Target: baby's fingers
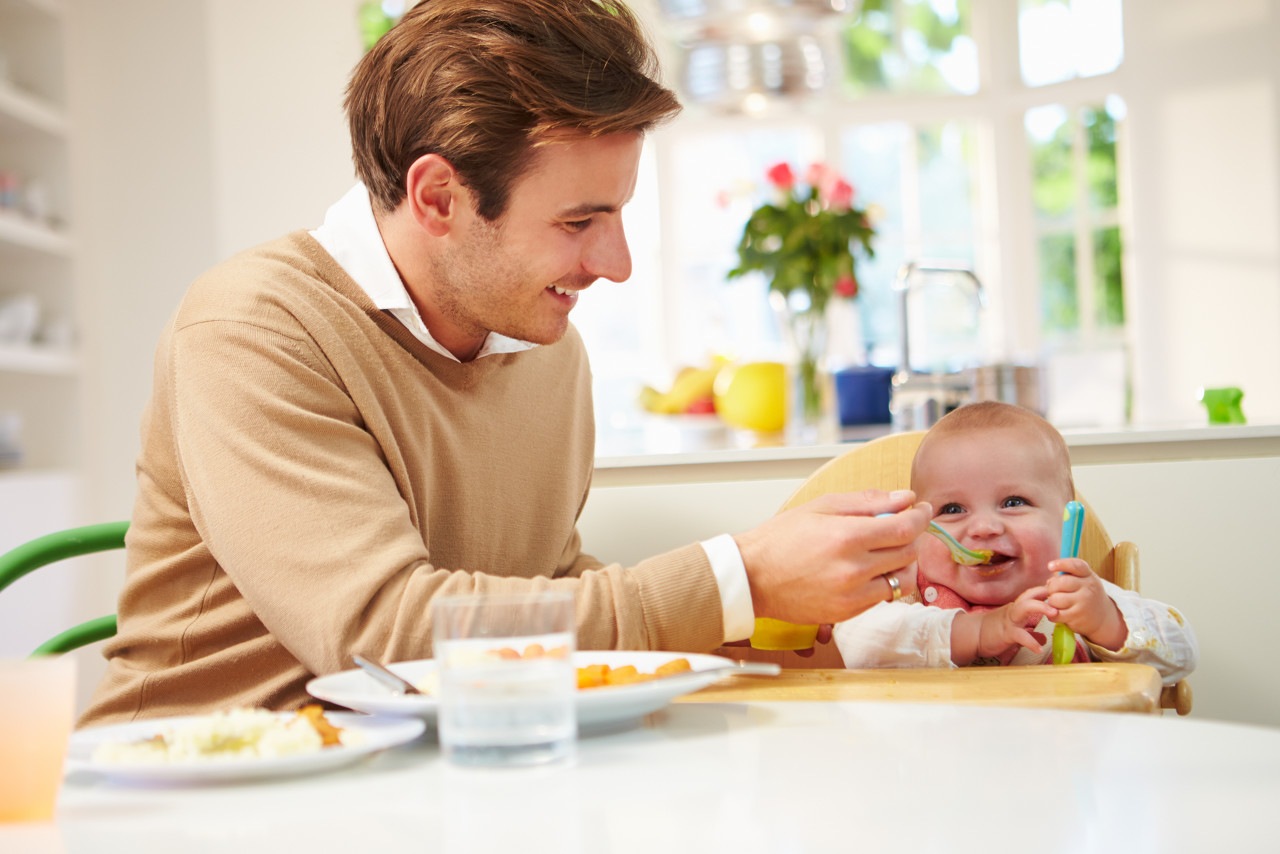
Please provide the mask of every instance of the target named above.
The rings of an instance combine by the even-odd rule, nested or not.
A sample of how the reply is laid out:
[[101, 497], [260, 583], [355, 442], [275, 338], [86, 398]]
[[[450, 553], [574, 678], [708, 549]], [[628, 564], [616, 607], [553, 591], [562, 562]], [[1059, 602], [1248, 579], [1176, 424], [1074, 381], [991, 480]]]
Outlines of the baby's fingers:
[[1027, 590], [1011, 605], [1010, 616], [1012, 622], [1016, 624], [1026, 623], [1031, 616], [1036, 615], [1053, 619], [1058, 616], [1058, 609], [1049, 603], [1046, 598], [1049, 594], [1047, 588], [1040, 587]]
[[1047, 568], [1053, 573], [1062, 573], [1073, 576], [1080, 577], [1086, 577], [1092, 574], [1092, 570], [1088, 564], [1083, 560], [1078, 558], [1061, 558], [1049, 562]]
[[1033, 652], [1038, 653], [1044, 649], [1044, 644], [1040, 641], [1027, 629], [1019, 628], [1014, 631], [1013, 639], [1017, 644]]

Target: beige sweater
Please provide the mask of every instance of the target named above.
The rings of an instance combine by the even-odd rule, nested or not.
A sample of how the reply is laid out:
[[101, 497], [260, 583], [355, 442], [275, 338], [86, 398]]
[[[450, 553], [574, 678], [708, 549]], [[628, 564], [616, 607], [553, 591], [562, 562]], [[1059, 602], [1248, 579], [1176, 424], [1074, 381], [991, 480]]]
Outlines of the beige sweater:
[[589, 368], [581, 339], [572, 328], [560, 343], [460, 364], [433, 353], [372, 301], [308, 234], [298, 232], [223, 262], [194, 283], [159, 341], [150, 400], [143, 416], [136, 502], [127, 542], [127, 579], [119, 601], [119, 634], [104, 647], [109, 669], [80, 725], [205, 712], [241, 704], [288, 710], [307, 701], [307, 679], [352, 667], [350, 652], [364, 650], [394, 662], [431, 656], [430, 599], [440, 593], [509, 591], [562, 586], [577, 592], [578, 642], [581, 648], [711, 650], [724, 639], [717, 586], [705, 553], [695, 544], [629, 567], [606, 566], [581, 552], [575, 524], [591, 483], [594, 441]]

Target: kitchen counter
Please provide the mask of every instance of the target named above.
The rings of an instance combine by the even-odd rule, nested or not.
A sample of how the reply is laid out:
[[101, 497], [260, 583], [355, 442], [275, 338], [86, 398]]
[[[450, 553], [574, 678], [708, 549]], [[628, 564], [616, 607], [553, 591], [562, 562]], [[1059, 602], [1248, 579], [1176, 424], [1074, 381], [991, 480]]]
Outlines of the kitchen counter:
[[[890, 424], [843, 428], [839, 441], [807, 444], [771, 444], [749, 447], [751, 438], [733, 432], [714, 416], [654, 416], [643, 429], [600, 443], [596, 460], [595, 487], [661, 483], [798, 478], [805, 478], [824, 463], [858, 444], [891, 433]], [[1173, 425], [1061, 430], [1070, 448], [1073, 466], [1160, 461], [1237, 459], [1280, 456], [1280, 424], [1247, 425]]]

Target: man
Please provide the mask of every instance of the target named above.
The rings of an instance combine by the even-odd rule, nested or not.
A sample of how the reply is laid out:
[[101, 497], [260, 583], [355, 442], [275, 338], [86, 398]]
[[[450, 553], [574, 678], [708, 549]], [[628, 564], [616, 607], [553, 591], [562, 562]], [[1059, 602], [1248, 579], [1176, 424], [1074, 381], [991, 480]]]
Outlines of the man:
[[754, 616], [833, 623], [885, 599], [896, 586], [913, 590], [911, 563], [929, 512], [908, 493], [830, 496], [735, 537], [724, 535], [625, 568], [582, 555], [575, 524], [591, 482], [594, 437], [587, 356], [567, 317], [583, 291], [598, 279], [626, 280], [631, 263], [619, 213], [634, 191], [643, 132], [679, 111], [675, 95], [653, 81], [654, 57], [631, 12], [614, 0], [425, 0], [373, 48], [353, 73], [346, 100], [359, 185], [330, 209], [322, 227], [256, 247], [218, 266], [194, 282], [158, 345], [152, 397], [144, 414], [126, 584], [119, 602], [120, 634], [107, 645], [108, 673], [80, 723], [94, 724], [247, 705], [284, 709], [303, 703], [309, 677], [350, 667], [352, 650], [396, 661], [430, 656], [430, 601], [439, 594], [567, 587], [576, 591], [580, 647], [704, 651], [749, 636]]

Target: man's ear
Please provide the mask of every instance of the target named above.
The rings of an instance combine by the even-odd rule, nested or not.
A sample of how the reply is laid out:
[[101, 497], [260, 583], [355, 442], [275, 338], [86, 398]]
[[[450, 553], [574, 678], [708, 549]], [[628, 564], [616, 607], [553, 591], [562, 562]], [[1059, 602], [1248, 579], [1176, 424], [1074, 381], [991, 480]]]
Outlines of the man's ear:
[[455, 168], [440, 155], [432, 153], [421, 156], [410, 166], [406, 178], [406, 203], [416, 223], [433, 236], [445, 236], [455, 223], [458, 206], [463, 200], [458, 192], [460, 185]]

